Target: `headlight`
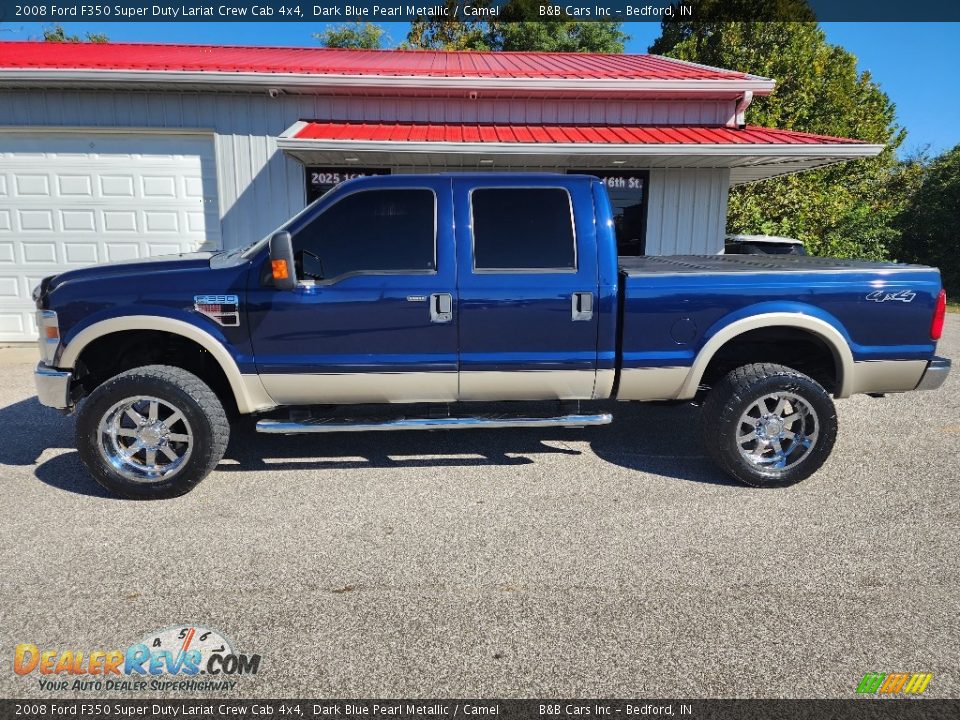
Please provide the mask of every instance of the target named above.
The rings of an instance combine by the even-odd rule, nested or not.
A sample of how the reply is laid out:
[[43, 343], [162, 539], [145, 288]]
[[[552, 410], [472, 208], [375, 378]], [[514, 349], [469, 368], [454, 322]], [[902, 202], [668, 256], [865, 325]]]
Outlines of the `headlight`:
[[38, 310], [36, 316], [38, 331], [39, 335], [38, 342], [39, 349], [42, 361], [48, 365], [52, 365], [58, 348], [60, 343], [60, 334], [57, 313], [50, 310]]

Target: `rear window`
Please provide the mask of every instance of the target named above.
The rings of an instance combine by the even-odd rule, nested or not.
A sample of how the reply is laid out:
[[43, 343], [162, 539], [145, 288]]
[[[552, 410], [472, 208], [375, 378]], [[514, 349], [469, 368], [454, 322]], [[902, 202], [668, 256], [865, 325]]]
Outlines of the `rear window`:
[[576, 254], [571, 203], [569, 193], [561, 188], [485, 188], [472, 191], [472, 211], [474, 250], [474, 269], [484, 271], [550, 271], [566, 271], [576, 269]]

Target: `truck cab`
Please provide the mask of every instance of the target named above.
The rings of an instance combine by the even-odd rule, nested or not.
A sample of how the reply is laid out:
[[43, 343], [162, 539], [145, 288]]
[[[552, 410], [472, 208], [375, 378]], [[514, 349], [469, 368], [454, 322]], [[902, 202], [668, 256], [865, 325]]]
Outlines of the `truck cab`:
[[252, 351], [266, 392], [280, 404], [446, 402], [486, 400], [594, 399], [598, 362], [598, 329], [616, 307], [594, 304], [604, 283], [608, 296], [616, 284], [616, 258], [610, 254], [610, 229], [596, 223], [592, 179], [575, 176], [505, 176], [474, 177], [386, 176], [343, 185], [288, 225], [296, 281], [282, 293], [271, 280], [266, 244], [244, 254], [260, 267], [247, 287]]

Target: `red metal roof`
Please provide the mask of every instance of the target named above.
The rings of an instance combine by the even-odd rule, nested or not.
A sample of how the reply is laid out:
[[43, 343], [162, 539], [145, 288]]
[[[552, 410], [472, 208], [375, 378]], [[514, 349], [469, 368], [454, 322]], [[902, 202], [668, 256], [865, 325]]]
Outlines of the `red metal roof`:
[[617, 79], [626, 80], [742, 80], [752, 77], [743, 73], [685, 63], [660, 56], [575, 53], [412, 51], [390, 50], [355, 50], [316, 48], [221, 46], [123, 43], [62, 43], [52, 47], [48, 42], [0, 42], [0, 69], [56, 69], [311, 74], [322, 75], [399, 76], [462, 78]]
[[537, 125], [449, 123], [441, 124], [413, 123], [321, 122], [309, 122], [295, 133], [295, 139], [313, 140], [470, 143], [485, 142], [547, 144], [566, 143], [576, 144], [685, 145], [817, 145], [862, 144], [861, 141], [806, 133], [750, 126], [743, 129], [723, 127], [688, 126], [568, 125]]

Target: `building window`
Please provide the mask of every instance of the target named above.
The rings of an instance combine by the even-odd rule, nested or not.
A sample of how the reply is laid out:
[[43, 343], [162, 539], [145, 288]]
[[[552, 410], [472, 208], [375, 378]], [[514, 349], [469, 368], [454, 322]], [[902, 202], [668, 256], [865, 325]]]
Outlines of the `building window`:
[[327, 192], [346, 180], [373, 175], [388, 175], [392, 172], [389, 169], [364, 168], [306, 167], [306, 196], [308, 204], [323, 196]]
[[645, 239], [647, 220], [647, 191], [650, 174], [646, 171], [609, 172], [593, 170], [574, 170], [570, 174], [583, 174], [596, 176], [605, 184], [613, 207], [618, 250], [618, 256], [637, 256], [645, 254]]
[[576, 255], [571, 202], [568, 192], [562, 188], [524, 188], [510, 187], [475, 189], [471, 195], [471, 203], [475, 269], [490, 271], [519, 270], [571, 270], [576, 268]]
[[433, 191], [425, 189], [381, 189], [355, 192], [347, 195], [326, 209], [295, 234], [293, 242], [298, 274], [308, 279], [329, 281], [349, 274], [418, 273], [435, 272], [436, 201]]

